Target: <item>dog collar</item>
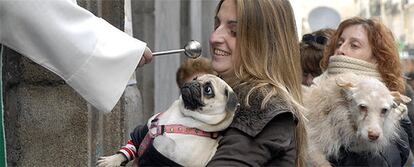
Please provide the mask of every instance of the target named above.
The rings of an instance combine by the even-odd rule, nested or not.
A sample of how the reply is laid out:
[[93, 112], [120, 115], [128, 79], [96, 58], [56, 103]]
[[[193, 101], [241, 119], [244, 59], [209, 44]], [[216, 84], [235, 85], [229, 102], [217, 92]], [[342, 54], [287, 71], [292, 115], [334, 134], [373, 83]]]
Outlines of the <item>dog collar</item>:
[[153, 138], [154, 138], [159, 135], [163, 135], [165, 133], [174, 133], [183, 134], [194, 135], [204, 137], [209, 137], [213, 139], [217, 139], [218, 135], [218, 133], [216, 132], [208, 132], [195, 128], [190, 128], [180, 124], [160, 125], [158, 125], [158, 119], [162, 114], [163, 113], [159, 113], [151, 122], [151, 124], [149, 134], [151, 131], [151, 129], [156, 128], [156, 132], [155, 133], [151, 133], [152, 137]]
[[171, 133], [186, 134], [200, 136], [205, 137], [209, 137], [213, 139], [217, 139], [218, 135], [218, 133], [216, 132], [207, 132], [200, 130], [196, 128], [191, 128], [178, 124], [173, 124], [171, 125], [158, 125], [156, 126], [157, 130], [156, 136], [161, 135], [162, 135], [165, 133]]
[[[218, 137], [218, 133], [216, 132], [207, 132], [200, 130], [196, 128], [191, 128], [184, 126], [180, 124], [162, 125], [158, 125], [158, 117], [162, 115], [162, 111], [161, 113], [158, 113], [156, 117], [151, 121], [151, 125], [148, 132], [145, 136], [143, 140], [141, 142], [137, 153], [138, 157], [141, 157], [145, 151], [152, 142], [152, 141], [155, 137], [159, 135], [163, 135], [165, 133], [175, 133], [184, 134], [195, 135], [205, 137], [209, 137], [213, 139], [217, 139]], [[151, 133], [151, 129], [154, 129], [152, 128], [156, 128], [156, 133]]]

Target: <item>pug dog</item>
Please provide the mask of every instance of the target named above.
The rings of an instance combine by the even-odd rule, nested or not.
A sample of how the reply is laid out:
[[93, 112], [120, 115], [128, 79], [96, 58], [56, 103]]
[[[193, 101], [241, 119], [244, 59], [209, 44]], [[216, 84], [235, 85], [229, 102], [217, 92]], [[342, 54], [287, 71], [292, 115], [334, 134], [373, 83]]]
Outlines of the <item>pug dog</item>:
[[[218, 77], [210, 74], [205, 74], [182, 86], [181, 91], [181, 96], [165, 112], [157, 114], [151, 117], [145, 127], [134, 131], [131, 135], [132, 140], [117, 153], [111, 156], [101, 157], [97, 162], [98, 167], [118, 166], [133, 159], [138, 155], [138, 162], [139, 166], [155, 166], [153, 165], [174, 166], [178, 165], [187, 166], [206, 166], [209, 161], [215, 153], [218, 145], [218, 141], [217, 132], [225, 130], [229, 126], [233, 119], [235, 111], [239, 105], [237, 98], [231, 87], [224, 81]], [[190, 131], [193, 133], [175, 133], [174, 131]], [[181, 127], [173, 129], [177, 125]], [[147, 136], [142, 139], [144, 135]]]

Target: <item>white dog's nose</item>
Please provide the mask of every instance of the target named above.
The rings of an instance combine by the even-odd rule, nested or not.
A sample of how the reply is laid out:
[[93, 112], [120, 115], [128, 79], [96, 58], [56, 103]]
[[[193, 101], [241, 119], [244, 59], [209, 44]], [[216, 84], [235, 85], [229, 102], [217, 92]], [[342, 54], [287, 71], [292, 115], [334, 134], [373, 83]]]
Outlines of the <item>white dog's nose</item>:
[[377, 140], [379, 137], [380, 133], [378, 131], [370, 130], [368, 132], [368, 138], [372, 140]]

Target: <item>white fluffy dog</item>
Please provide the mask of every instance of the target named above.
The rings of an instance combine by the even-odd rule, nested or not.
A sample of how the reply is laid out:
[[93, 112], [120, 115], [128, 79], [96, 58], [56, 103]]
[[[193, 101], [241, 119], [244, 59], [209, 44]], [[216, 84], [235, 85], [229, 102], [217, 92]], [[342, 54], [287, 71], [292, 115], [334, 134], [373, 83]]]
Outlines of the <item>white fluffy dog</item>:
[[[190, 83], [185, 84], [181, 90], [181, 95], [179, 99], [173, 103], [171, 107], [160, 115], [155, 115], [148, 120], [147, 127], [150, 127], [148, 133], [152, 133], [152, 144], [159, 153], [180, 165], [187, 166], [205, 166], [215, 153], [218, 143], [218, 139], [209, 137], [190, 134], [176, 133], [170, 133], [167, 128], [165, 133], [155, 135], [160, 129], [152, 127], [154, 120], [158, 120], [156, 125], [161, 125], [167, 127], [170, 125], [182, 125], [183, 128], [195, 129], [196, 133], [201, 132], [205, 134], [221, 131], [227, 128], [233, 120], [234, 113], [238, 105], [237, 98], [230, 86], [226, 84], [223, 80], [213, 75], [206, 74], [195, 79]], [[116, 154], [108, 157], [102, 157], [97, 161], [97, 166], [118, 166], [128, 158], [121, 154]], [[140, 144], [135, 142], [135, 145]]]
[[397, 103], [408, 103], [411, 99], [396, 92], [390, 92], [384, 84], [377, 79], [358, 76], [350, 73], [337, 75], [307, 89], [304, 93], [304, 103], [308, 111], [306, 115], [309, 120], [307, 125], [309, 144], [309, 155], [312, 164], [318, 166], [330, 166], [330, 163], [325, 158], [330, 157], [337, 158], [341, 147], [356, 153], [364, 151], [375, 153], [380, 151], [393, 140], [399, 137], [398, 133], [400, 129], [399, 120], [406, 113], [402, 113], [403, 109], [395, 109], [399, 106], [404, 106]]

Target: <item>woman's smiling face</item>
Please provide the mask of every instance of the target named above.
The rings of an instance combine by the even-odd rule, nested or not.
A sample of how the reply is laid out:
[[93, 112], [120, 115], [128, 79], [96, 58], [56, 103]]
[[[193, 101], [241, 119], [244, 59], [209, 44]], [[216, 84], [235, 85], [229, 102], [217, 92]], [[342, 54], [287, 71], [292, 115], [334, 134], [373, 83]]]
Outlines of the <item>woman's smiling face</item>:
[[233, 62], [236, 57], [237, 59], [237, 54], [235, 53], [236, 41], [237, 21], [237, 17], [236, 4], [235, 0], [225, 0], [222, 4], [215, 18], [215, 23], [214, 30], [210, 37], [210, 44], [212, 56], [212, 68], [216, 71], [224, 78], [230, 77], [234, 75], [234, 69]]

